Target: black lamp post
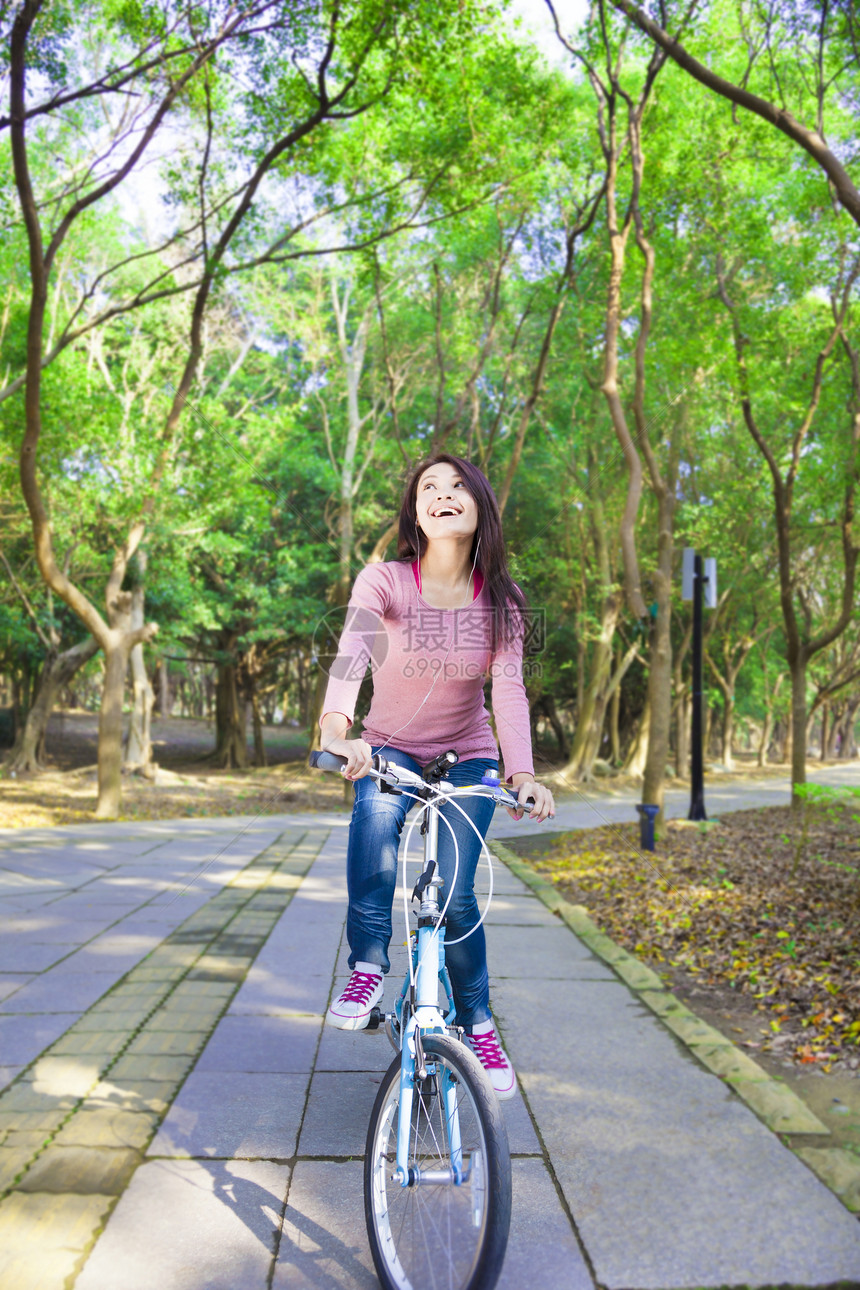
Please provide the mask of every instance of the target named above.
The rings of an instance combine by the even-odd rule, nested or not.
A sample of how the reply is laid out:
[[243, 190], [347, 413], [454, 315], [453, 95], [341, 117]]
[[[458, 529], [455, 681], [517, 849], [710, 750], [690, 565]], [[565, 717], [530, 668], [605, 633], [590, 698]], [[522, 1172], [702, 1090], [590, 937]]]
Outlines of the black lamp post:
[[683, 600], [693, 600], [692, 670], [691, 773], [691, 794], [688, 818], [694, 821], [707, 820], [704, 797], [703, 736], [702, 706], [703, 688], [703, 610], [706, 603], [709, 608], [716, 608], [716, 561], [712, 559], [705, 560], [690, 548], [685, 548], [683, 557], [682, 596]]

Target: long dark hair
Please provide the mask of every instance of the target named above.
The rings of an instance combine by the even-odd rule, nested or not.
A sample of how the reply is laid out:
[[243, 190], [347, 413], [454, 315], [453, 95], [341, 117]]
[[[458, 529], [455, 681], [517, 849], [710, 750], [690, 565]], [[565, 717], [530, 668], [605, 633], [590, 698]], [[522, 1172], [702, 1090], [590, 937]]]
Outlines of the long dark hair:
[[443, 463], [451, 465], [459, 474], [477, 505], [478, 521], [470, 552], [470, 562], [474, 561], [477, 547], [476, 568], [480, 570], [491, 605], [491, 647], [493, 652], [523, 636], [527, 603], [525, 596], [514, 582], [509, 572], [498, 502], [489, 481], [479, 468], [467, 460], [447, 453], [439, 453], [419, 464], [412, 473], [405, 490], [399, 516], [398, 559], [405, 561], [420, 559], [427, 547], [427, 536], [417, 530], [417, 493], [420, 476], [431, 467]]

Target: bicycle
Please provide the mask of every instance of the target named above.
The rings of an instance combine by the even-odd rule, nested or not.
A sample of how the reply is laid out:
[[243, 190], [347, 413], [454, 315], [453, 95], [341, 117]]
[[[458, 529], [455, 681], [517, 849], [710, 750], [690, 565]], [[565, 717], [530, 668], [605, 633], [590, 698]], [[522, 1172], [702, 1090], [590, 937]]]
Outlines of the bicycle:
[[[479, 784], [456, 788], [445, 780], [445, 772], [459, 760], [453, 749], [437, 758], [418, 775], [375, 754], [369, 772], [383, 791], [409, 794], [424, 804], [407, 832], [406, 850], [418, 819], [424, 839], [424, 867], [411, 895], [419, 904], [416, 930], [409, 933], [409, 967], [392, 1013], [372, 1010], [369, 1030], [383, 1024], [398, 1054], [385, 1074], [372, 1110], [366, 1144], [364, 1176], [365, 1215], [370, 1249], [379, 1279], [385, 1290], [425, 1290], [442, 1284], [450, 1290], [492, 1290], [501, 1271], [508, 1239], [511, 1209], [511, 1168], [506, 1126], [489, 1077], [455, 1025], [455, 1008], [445, 960], [444, 923], [446, 905], [438, 905], [442, 882], [436, 862], [440, 805], [479, 792], [501, 805], [519, 807], [518, 800], [489, 772]], [[339, 773], [347, 759], [318, 751], [310, 755], [310, 766]], [[492, 896], [492, 868], [490, 864], [490, 889], [481, 920], [485, 918]], [[444, 1012], [439, 1005], [440, 982], [448, 1004]], [[404, 900], [408, 925], [408, 886], [404, 873]]]

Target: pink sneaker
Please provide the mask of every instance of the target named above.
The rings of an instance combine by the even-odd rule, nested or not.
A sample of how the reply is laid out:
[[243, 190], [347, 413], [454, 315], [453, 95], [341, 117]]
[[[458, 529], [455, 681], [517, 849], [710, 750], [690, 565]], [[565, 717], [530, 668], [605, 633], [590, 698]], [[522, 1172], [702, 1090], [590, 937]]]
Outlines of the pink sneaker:
[[[383, 995], [383, 973], [373, 964], [357, 964], [344, 991], [329, 1007], [326, 1018], [327, 1023], [342, 1030], [359, 1030], [367, 1027], [371, 1011], [381, 1000]], [[373, 970], [359, 970], [360, 968]]]
[[472, 1034], [464, 1033], [464, 1041], [478, 1058], [488, 1075], [499, 1101], [507, 1100], [513, 1097], [516, 1091], [516, 1076], [510, 1061], [503, 1048], [493, 1022], [491, 1020], [484, 1023], [479, 1023], [472, 1028]]

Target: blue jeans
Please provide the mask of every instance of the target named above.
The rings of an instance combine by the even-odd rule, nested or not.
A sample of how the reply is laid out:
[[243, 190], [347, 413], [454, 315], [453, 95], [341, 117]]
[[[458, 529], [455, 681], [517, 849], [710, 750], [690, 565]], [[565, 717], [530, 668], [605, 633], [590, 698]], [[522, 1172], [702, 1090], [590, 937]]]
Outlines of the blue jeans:
[[[398, 848], [406, 814], [416, 803], [414, 798], [380, 792], [375, 781], [365, 776], [354, 783], [355, 800], [349, 830], [347, 864], [349, 903], [346, 932], [350, 948], [349, 967], [360, 961], [378, 963], [386, 974], [389, 970], [388, 948], [392, 933], [392, 905], [397, 879]], [[451, 897], [446, 914], [446, 957], [459, 1025], [470, 1026], [490, 1019], [486, 945], [483, 924], [457, 945], [448, 944], [469, 933], [481, 917], [473, 886], [481, 848], [478, 837], [454, 805], [448, 804], [440, 810], [437, 858], [444, 885], [439, 896], [443, 905]], [[448, 778], [456, 787], [479, 783], [486, 770], [499, 771], [496, 760], [477, 758], [458, 763], [448, 772]], [[463, 798], [457, 804], [473, 822], [481, 837], [485, 837], [495, 809], [493, 802], [483, 797]], [[394, 763], [419, 773], [422, 765], [405, 753], [386, 745], [383, 755]], [[455, 859], [453, 836], [443, 820], [449, 821], [455, 835], [460, 859], [456, 885], [451, 895]], [[409, 853], [421, 855], [417, 829]]]

